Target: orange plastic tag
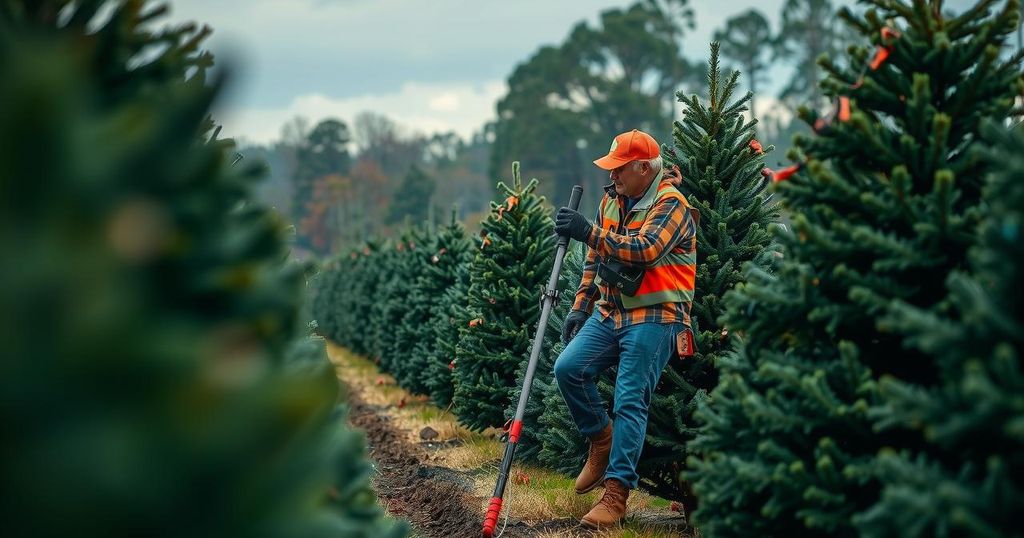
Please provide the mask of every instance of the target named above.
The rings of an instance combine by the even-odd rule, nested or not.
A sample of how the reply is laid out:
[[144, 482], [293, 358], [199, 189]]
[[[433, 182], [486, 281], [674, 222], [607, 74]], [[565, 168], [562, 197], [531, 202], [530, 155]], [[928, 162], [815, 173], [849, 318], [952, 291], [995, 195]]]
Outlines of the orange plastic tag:
[[693, 355], [695, 351], [695, 345], [692, 331], [689, 327], [678, 333], [676, 337], [677, 353], [681, 360]]

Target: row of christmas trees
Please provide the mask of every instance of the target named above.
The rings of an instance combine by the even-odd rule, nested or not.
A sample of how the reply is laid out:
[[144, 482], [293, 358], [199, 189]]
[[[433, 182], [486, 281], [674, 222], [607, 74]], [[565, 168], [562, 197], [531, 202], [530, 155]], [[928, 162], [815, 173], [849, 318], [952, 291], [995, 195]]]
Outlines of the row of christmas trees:
[[[700, 212], [697, 294], [693, 310], [699, 355], [666, 368], [651, 407], [648, 435], [639, 470], [643, 487], [694, 506], [701, 531], [713, 536], [846, 535], [911, 536], [1014, 535], [1013, 516], [1023, 508], [1022, 310], [1012, 288], [1021, 277], [1022, 136], [1006, 130], [1006, 121], [1022, 113], [1015, 101], [1024, 91], [1019, 54], [1006, 52], [1018, 15], [1018, 2], [980, 1], [957, 16], [944, 12], [941, 2], [877, 0], [862, 18], [842, 12], [867, 43], [850, 49], [847, 63], [822, 62], [829, 75], [822, 85], [835, 99], [835, 110], [827, 116], [801, 111], [815, 135], [797, 139], [793, 166], [779, 172], [763, 169], [763, 150], [743, 114], [750, 95], [731, 102], [736, 75], [721, 79], [713, 51], [707, 100], [689, 97], [666, 157], [683, 169], [682, 191]], [[332, 269], [322, 274], [314, 312], [325, 334], [375, 358], [409, 390], [431, 395], [471, 427], [501, 426], [511, 414], [553, 249], [549, 211], [514, 169], [512, 186], [503, 186], [479, 238], [470, 239], [456, 222], [439, 231], [413, 230], [397, 241], [373, 242], [332, 262]], [[522, 456], [573, 473], [581, 463], [582, 447], [550, 376], [550, 365], [560, 350], [555, 334], [570, 299], [564, 296], [549, 332], [526, 422]], [[579, 252], [570, 257], [561, 289], [573, 290], [579, 277]], [[772, 197], [781, 203], [792, 226], [772, 225], [780, 212]], [[615, 372], [600, 383], [607, 401]]]
[[253, 187], [263, 174], [257, 165], [233, 164], [231, 144], [217, 139], [207, 112], [221, 84], [205, 80], [212, 58], [198, 49], [208, 30], [189, 25], [164, 26], [166, 9], [142, 2], [0, 0], [0, 237], [0, 310], [7, 314], [0, 326], [0, 422], [3, 426], [1, 517], [10, 536], [405, 536], [408, 526], [385, 519], [369, 487], [370, 466], [361, 435], [342, 426], [337, 382], [326, 360], [322, 339], [309, 337], [303, 309], [304, 268], [283, 264], [289, 250], [285, 222], [252, 201]]

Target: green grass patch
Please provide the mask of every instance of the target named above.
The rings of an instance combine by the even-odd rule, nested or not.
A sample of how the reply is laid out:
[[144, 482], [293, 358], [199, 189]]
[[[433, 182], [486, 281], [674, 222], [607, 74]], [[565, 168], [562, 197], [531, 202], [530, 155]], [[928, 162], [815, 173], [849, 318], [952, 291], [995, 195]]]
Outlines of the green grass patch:
[[671, 504], [671, 501], [658, 497], [652, 496], [650, 498], [650, 506], [656, 508], [669, 508]]

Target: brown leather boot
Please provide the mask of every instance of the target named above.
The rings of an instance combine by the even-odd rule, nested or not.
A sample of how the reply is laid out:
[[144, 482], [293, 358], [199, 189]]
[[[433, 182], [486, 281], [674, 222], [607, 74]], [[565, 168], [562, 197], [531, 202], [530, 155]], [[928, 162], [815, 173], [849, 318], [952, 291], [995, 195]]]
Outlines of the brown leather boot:
[[610, 420], [606, 428], [590, 439], [590, 446], [588, 458], [575, 483], [575, 490], [577, 494], [582, 494], [590, 491], [601, 485], [609, 460], [612, 438], [612, 424]]
[[590, 528], [599, 528], [617, 525], [626, 516], [626, 504], [630, 489], [616, 479], [610, 478], [604, 482], [605, 490], [602, 497], [598, 502], [581, 520], [581, 524]]

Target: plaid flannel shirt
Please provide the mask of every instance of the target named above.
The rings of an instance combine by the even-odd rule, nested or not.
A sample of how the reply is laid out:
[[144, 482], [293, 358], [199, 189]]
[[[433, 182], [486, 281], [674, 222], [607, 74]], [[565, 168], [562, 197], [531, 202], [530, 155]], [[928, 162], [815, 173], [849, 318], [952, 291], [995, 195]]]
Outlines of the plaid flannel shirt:
[[[586, 242], [589, 248], [580, 284], [576, 293], [573, 309], [591, 313], [596, 305], [603, 319], [612, 318], [616, 329], [629, 325], [641, 323], [664, 323], [683, 322], [689, 328], [691, 303], [665, 303], [626, 310], [623, 306], [619, 289], [606, 283], [594, 284], [598, 258], [613, 258], [632, 265], [649, 265], [658, 260], [665, 251], [674, 247], [682, 241], [697, 241], [694, 220], [687, 215], [687, 208], [674, 198], [664, 198], [648, 210], [647, 217], [636, 236], [626, 234], [624, 227], [626, 212], [621, 198], [616, 196], [613, 185], [604, 188], [606, 193], [598, 209], [597, 220]], [[620, 217], [617, 229], [603, 228], [601, 209], [609, 198], [615, 198], [619, 207]]]

